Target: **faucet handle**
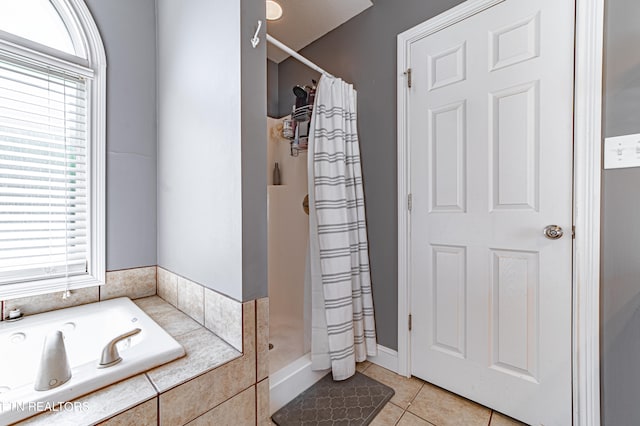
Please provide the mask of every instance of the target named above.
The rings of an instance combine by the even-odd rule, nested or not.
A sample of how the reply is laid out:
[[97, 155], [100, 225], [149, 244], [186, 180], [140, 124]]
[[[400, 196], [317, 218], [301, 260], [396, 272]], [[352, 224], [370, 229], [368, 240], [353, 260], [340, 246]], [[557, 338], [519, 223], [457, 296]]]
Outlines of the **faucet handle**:
[[45, 338], [40, 364], [36, 376], [34, 387], [35, 391], [44, 391], [52, 389], [66, 383], [72, 376], [71, 370], [68, 361], [63, 337], [63, 333], [58, 329], [49, 333]]
[[118, 336], [111, 340], [103, 349], [100, 362], [98, 365], [98, 368], [105, 368], [110, 367], [120, 362], [122, 359], [119, 354], [116, 344], [120, 341], [135, 335], [141, 332], [141, 328], [137, 328]]

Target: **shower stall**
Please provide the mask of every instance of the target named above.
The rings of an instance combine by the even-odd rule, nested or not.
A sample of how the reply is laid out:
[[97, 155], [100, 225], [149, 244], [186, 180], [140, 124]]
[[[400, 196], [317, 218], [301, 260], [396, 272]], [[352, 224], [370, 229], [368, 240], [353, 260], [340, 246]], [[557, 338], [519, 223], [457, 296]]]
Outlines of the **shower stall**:
[[[310, 286], [305, 279], [309, 230], [308, 214], [305, 210], [305, 199], [308, 193], [307, 180], [307, 152], [296, 147], [292, 150], [291, 141], [283, 136], [283, 123], [287, 117], [280, 119], [268, 118], [267, 182], [268, 186], [268, 250], [269, 320], [271, 409], [272, 413], [327, 373], [311, 371], [311, 359], [309, 354], [311, 346], [311, 307]], [[273, 173], [277, 162], [279, 173]]]
[[[308, 98], [301, 107], [297, 101], [291, 117], [267, 119], [268, 146], [267, 153], [267, 180], [269, 275], [269, 364], [270, 412], [274, 412], [326, 375], [331, 370], [315, 371], [311, 370], [312, 288], [307, 256], [309, 244], [307, 145], [305, 138], [309, 131], [309, 123], [317, 81], [312, 80], [313, 85], [293, 88], [297, 99], [306, 94], [301, 90], [308, 90]], [[324, 76], [334, 78], [328, 72], [284, 44], [267, 34], [267, 42]], [[291, 125], [295, 128], [293, 135]]]
[[[268, 118], [269, 135], [268, 158], [269, 165], [268, 190], [269, 291], [270, 301], [270, 373], [275, 372], [306, 353], [309, 348], [309, 337], [305, 330], [305, 293], [304, 289], [306, 256], [308, 240], [308, 217], [303, 208], [303, 201], [307, 193], [306, 155], [292, 157], [289, 152], [289, 142], [281, 136], [282, 120]], [[277, 162], [280, 173], [280, 184], [273, 184], [274, 178], [273, 171]]]

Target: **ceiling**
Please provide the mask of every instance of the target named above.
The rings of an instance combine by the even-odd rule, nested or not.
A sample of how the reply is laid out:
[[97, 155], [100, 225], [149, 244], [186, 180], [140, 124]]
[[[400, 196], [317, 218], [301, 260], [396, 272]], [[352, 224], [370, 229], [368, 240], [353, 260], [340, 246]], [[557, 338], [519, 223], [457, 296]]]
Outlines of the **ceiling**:
[[[298, 51], [373, 5], [372, 0], [277, 0], [283, 9], [283, 15], [278, 21], [268, 21], [267, 28], [268, 33], [294, 50]], [[274, 62], [278, 63], [290, 56], [275, 47], [268, 44], [267, 49], [267, 57]]]

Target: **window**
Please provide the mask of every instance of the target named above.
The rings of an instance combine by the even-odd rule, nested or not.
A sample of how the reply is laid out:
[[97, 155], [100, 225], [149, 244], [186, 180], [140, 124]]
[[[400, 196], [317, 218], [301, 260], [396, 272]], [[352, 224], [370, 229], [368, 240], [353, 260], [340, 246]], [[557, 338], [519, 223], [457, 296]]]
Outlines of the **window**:
[[4, 31], [58, 50], [73, 55], [77, 54], [70, 33], [55, 6], [48, 0], [21, 0], [17, 1], [2, 1], [0, 19], [0, 29]]
[[0, 299], [45, 293], [103, 284], [105, 271], [104, 229], [105, 87], [105, 54], [97, 28], [83, 0], [21, 0], [0, 3]]

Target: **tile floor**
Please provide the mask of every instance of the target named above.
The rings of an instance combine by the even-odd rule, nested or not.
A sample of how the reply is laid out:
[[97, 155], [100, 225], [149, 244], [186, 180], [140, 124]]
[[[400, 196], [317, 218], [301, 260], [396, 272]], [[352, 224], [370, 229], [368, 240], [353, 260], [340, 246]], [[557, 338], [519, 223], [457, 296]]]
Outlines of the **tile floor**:
[[370, 362], [366, 361], [357, 365], [357, 370], [366, 375], [391, 387], [395, 390], [395, 394], [371, 423], [371, 426], [514, 426], [519, 426], [524, 424], [485, 407], [416, 378], [405, 378]]

